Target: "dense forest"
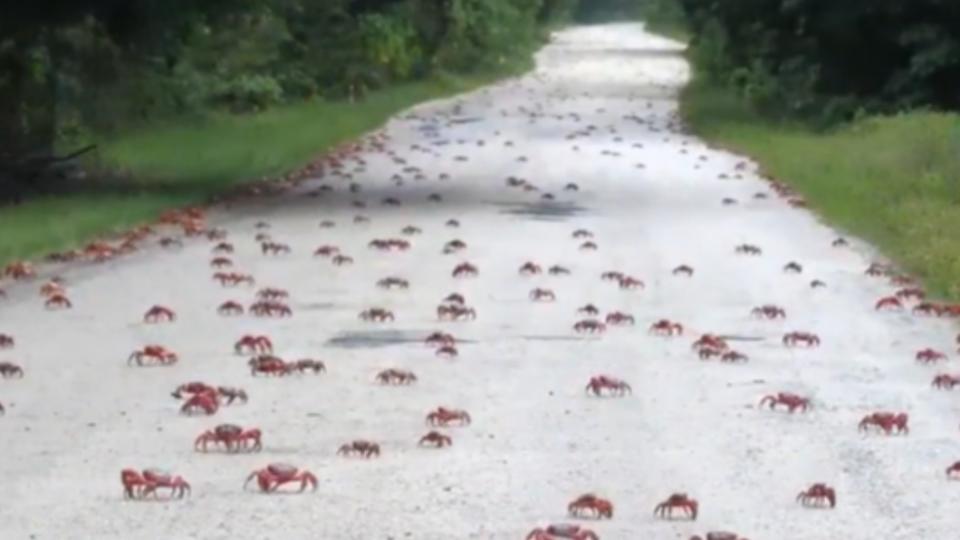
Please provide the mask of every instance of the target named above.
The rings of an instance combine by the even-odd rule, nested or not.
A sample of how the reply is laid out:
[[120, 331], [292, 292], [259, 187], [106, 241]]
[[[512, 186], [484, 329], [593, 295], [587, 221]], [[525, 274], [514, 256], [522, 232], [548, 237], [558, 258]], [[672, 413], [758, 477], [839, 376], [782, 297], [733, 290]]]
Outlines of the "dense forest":
[[692, 37], [692, 58], [703, 76], [734, 86], [762, 111], [834, 122], [865, 113], [884, 113], [924, 107], [955, 110], [960, 107], [960, 2], [955, 0], [681, 0]]
[[593, 21], [650, 15], [681, 18], [692, 35], [691, 56], [701, 75], [732, 85], [762, 110], [832, 120], [849, 118], [858, 113], [921, 107], [960, 108], [960, 2], [949, 0], [879, 0], [844, 2], [816, 0], [36, 0], [29, 2], [4, 0], [0, 29], [0, 187], [23, 182], [59, 153], [81, 150], [92, 135], [210, 110], [249, 113], [283, 103], [315, 99], [358, 100], [370, 91], [444, 72], [459, 73], [482, 72], [526, 56], [543, 42], [549, 28], [569, 20]]
[[216, 108], [240, 113], [257, 111], [285, 102], [314, 99], [361, 99], [367, 92], [401, 81], [419, 79], [442, 70], [458, 73], [486, 70], [530, 53], [545, 37], [545, 29], [569, 18], [576, 8], [576, 0], [35, 0], [30, 2], [4, 1], [0, 29], [0, 178], [20, 180], [56, 154], [58, 140], [76, 140], [153, 120]]

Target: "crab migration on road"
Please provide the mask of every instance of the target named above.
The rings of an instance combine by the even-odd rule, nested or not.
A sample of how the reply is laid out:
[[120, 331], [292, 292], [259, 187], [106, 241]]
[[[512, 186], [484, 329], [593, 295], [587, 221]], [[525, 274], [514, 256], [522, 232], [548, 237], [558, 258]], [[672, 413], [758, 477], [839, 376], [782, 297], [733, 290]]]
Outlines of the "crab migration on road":
[[752, 163], [686, 135], [676, 115], [678, 90], [689, 78], [680, 45], [627, 24], [564, 29], [539, 55], [535, 72], [464, 96], [415, 108], [356, 144], [347, 145], [283, 182], [255, 185], [211, 208], [169, 212], [156, 224], [36, 263], [7, 267], [0, 313], [0, 472], [4, 486], [0, 538], [132, 538], [519, 539], [690, 539], [955, 538], [960, 469], [960, 412], [952, 308], [923, 299], [922, 290], [856, 239], [844, 239], [816, 219], [787, 187], [761, 177]]

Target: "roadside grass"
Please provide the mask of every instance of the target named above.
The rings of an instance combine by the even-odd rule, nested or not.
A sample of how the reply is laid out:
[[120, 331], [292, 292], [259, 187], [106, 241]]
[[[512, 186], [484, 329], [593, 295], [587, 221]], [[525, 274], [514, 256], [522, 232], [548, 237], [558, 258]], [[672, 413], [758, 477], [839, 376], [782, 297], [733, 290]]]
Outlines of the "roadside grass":
[[960, 115], [928, 112], [915, 112], [896, 116], [868, 118], [829, 132], [817, 132], [807, 127], [767, 121], [754, 112], [729, 90], [696, 80], [685, 90], [681, 100], [681, 113], [694, 131], [708, 141], [755, 158], [766, 172], [793, 187], [807, 198], [811, 207], [829, 222], [872, 243], [905, 270], [922, 279], [931, 294], [947, 299], [960, 300]]
[[424, 81], [400, 85], [372, 93], [357, 103], [318, 101], [285, 106], [254, 115], [215, 114], [203, 119], [178, 119], [166, 125], [154, 125], [101, 141], [95, 166], [105, 170], [120, 171], [126, 180], [76, 180], [72, 188], [27, 200], [18, 206], [0, 206], [0, 264], [78, 246], [93, 238], [153, 220], [164, 209], [200, 203], [236, 184], [292, 171], [328, 149], [378, 127], [395, 114], [418, 103], [462, 93], [529, 69], [529, 61], [505, 65], [501, 71], [472, 76], [440, 75]]

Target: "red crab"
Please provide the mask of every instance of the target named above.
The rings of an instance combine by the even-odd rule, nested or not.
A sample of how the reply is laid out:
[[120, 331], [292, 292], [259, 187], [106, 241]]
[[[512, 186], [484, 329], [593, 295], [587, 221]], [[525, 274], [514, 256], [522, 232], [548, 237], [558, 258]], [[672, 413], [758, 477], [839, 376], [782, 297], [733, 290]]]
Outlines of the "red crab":
[[434, 332], [425, 338], [424, 343], [428, 346], [440, 347], [445, 346], [451, 346], [455, 345], [456, 341], [453, 335], [441, 332]]
[[577, 313], [586, 315], [591, 316], [595, 316], [599, 314], [599, 309], [592, 304], [586, 304], [578, 309]]
[[178, 355], [162, 346], [156, 345], [147, 345], [140, 350], [134, 351], [128, 358], [128, 365], [134, 363], [140, 366], [154, 362], [159, 365], [172, 365], [178, 361]]
[[232, 244], [225, 242], [221, 242], [215, 246], [212, 250], [214, 254], [220, 253], [225, 254], [229, 254], [234, 252], [234, 248]]
[[871, 427], [876, 427], [883, 431], [885, 435], [891, 435], [895, 429], [898, 434], [909, 434], [908, 424], [909, 416], [904, 413], [876, 412], [865, 416], [859, 423], [858, 428], [861, 431], [867, 431]]
[[255, 281], [253, 277], [247, 274], [243, 274], [234, 272], [228, 273], [218, 272], [213, 275], [213, 279], [219, 282], [223, 287], [234, 286], [238, 286], [241, 284], [253, 285]]
[[618, 284], [621, 289], [625, 290], [644, 289], [645, 285], [643, 281], [630, 276], [624, 276], [619, 279]]
[[409, 281], [405, 279], [391, 276], [380, 280], [376, 283], [377, 287], [389, 290], [394, 288], [403, 289], [409, 289]]
[[775, 305], [764, 305], [762, 306], [756, 307], [751, 310], [751, 315], [758, 318], [773, 319], [781, 319], [786, 318], [786, 313], [784, 309]]
[[600, 540], [598, 535], [592, 531], [573, 524], [554, 524], [549, 525], [544, 528], [537, 528], [528, 533], [525, 540]]
[[791, 347], [797, 346], [801, 344], [807, 347], [816, 347], [820, 345], [820, 338], [815, 334], [805, 332], [793, 331], [795, 332], [790, 332], [784, 335], [781, 342], [786, 346]]
[[269, 241], [261, 243], [261, 250], [264, 255], [279, 255], [288, 254], [291, 252], [291, 248], [287, 244]]
[[59, 280], [55, 279], [43, 284], [40, 289], [40, 295], [48, 298], [57, 295], [65, 295], [66, 292], [62, 284]]
[[882, 310], [886, 309], [891, 310], [899, 310], [903, 308], [901, 301], [897, 297], [893, 296], [888, 296], [880, 299], [876, 302], [875, 306], [875, 310]]
[[255, 452], [262, 450], [261, 430], [257, 428], [245, 429], [235, 424], [221, 424], [212, 429], [204, 432], [196, 438], [194, 443], [195, 451], [208, 452], [208, 445], [212, 443], [215, 447], [221, 444], [225, 447], [226, 452], [231, 453], [246, 451]]
[[181, 399], [186, 395], [192, 396], [199, 394], [209, 394], [214, 396], [218, 395], [217, 389], [214, 387], [199, 381], [193, 381], [179, 385], [171, 395], [177, 399]]
[[935, 388], [951, 390], [960, 384], [960, 375], [942, 374], [937, 374], [933, 380], [932, 385]]
[[235, 301], [226, 301], [220, 305], [217, 309], [217, 313], [222, 316], [238, 316], [244, 314], [244, 307], [239, 303]]
[[35, 277], [36, 273], [31, 263], [24, 261], [15, 261], [8, 264], [3, 271], [3, 276], [16, 280], [25, 280]]
[[929, 364], [946, 360], [947, 356], [943, 353], [930, 348], [919, 350], [915, 355], [915, 360], [920, 363]]
[[456, 266], [452, 272], [452, 276], [456, 278], [461, 277], [475, 277], [478, 273], [478, 268], [475, 266], [467, 262], [465, 262]]
[[381, 308], [371, 308], [362, 312], [358, 315], [359, 319], [369, 322], [381, 322], [394, 321], [395, 317], [391, 311]]
[[574, 324], [573, 329], [578, 333], [588, 333], [595, 334], [604, 333], [606, 330], [606, 325], [598, 320], [592, 319], [585, 319]]
[[672, 272], [673, 275], [683, 275], [689, 277], [694, 274], [694, 269], [687, 265], [680, 265], [673, 269]]
[[462, 306], [465, 305], [465, 298], [462, 294], [456, 293], [451, 293], [444, 298], [442, 302], [449, 304], [454, 304]]
[[668, 519], [672, 519], [672, 513], [674, 509], [679, 509], [689, 516], [689, 520], [696, 520], [698, 513], [698, 502], [684, 493], [673, 493], [668, 498], [657, 505], [654, 510], [654, 515]]
[[121, 473], [121, 480], [124, 490], [124, 497], [130, 499], [144, 499], [152, 494], [156, 497], [159, 489], [169, 489], [171, 498], [182, 498], [191, 491], [190, 484], [181, 477], [156, 469], [148, 469], [141, 472], [131, 469], [123, 469]]
[[[734, 350], [728, 350], [730, 351], [723, 352], [720, 357], [721, 362], [729, 363], [746, 362], [750, 359], [744, 354]], [[705, 351], [702, 349], [701, 353]]]
[[768, 403], [770, 409], [774, 410], [778, 404], [787, 407], [789, 413], [793, 413], [798, 409], [803, 412], [806, 412], [810, 406], [810, 399], [791, 393], [781, 392], [774, 395], [767, 395], [762, 398], [759, 405], [761, 407]]
[[946, 469], [946, 474], [948, 478], [956, 478], [960, 477], [960, 462], [959, 460]]
[[176, 320], [176, 314], [170, 309], [166, 307], [158, 305], [155, 305], [148, 310], [144, 315], [143, 320], [145, 323], [172, 322]]
[[408, 385], [414, 383], [418, 380], [416, 376], [413, 372], [391, 368], [379, 372], [376, 376], [376, 381], [385, 385]]
[[797, 495], [796, 500], [804, 506], [809, 507], [822, 507], [828, 504], [830, 508], [836, 507], [836, 494], [833, 488], [823, 483], [815, 483], [806, 490], [801, 492]]
[[18, 365], [11, 362], [7, 362], [3, 361], [5, 362], [0, 362], [0, 377], [5, 378], [22, 378], [24, 374], [22, 367]]
[[15, 341], [13, 337], [9, 335], [5, 334], [0, 334], [0, 349], [7, 349], [15, 347]]
[[748, 244], [740, 244], [735, 249], [735, 253], [739, 254], [752, 255], [758, 255], [762, 254], [762, 249], [754, 245]]
[[288, 317], [292, 316], [292, 309], [286, 304], [276, 301], [270, 301], [263, 300], [253, 303], [249, 308], [250, 313], [258, 317]]
[[336, 246], [328, 245], [324, 245], [317, 248], [314, 252], [314, 256], [325, 257], [330, 257], [336, 255], [340, 253], [340, 249]]
[[210, 266], [219, 270], [223, 268], [229, 268], [233, 265], [233, 261], [225, 257], [216, 257], [210, 261]]
[[784, 272], [793, 273], [802, 273], [803, 269], [799, 263], [792, 261], [788, 263], [783, 268]]
[[567, 268], [563, 266], [557, 265], [553, 265], [548, 269], [548, 273], [553, 276], [570, 275], [571, 271]]
[[340, 254], [332, 257], [332, 263], [336, 266], [342, 266], [352, 264], [354, 263], [354, 259], [349, 256]]
[[355, 441], [341, 445], [336, 454], [349, 457], [355, 455], [367, 459], [380, 456], [380, 445], [374, 442], [363, 440], [353, 440]]
[[[749, 540], [746, 538], [741, 537], [734, 533], [723, 531], [711, 531], [706, 534], [706, 540]], [[694, 535], [688, 540], [703, 540], [700, 536]]]
[[437, 315], [439, 320], [472, 320], [476, 319], [476, 312], [473, 308], [457, 305], [442, 305], [437, 307]]
[[710, 334], [704, 334], [692, 344], [692, 350], [712, 349], [720, 351], [728, 350], [728, 345], [725, 340], [721, 337]]
[[455, 422], [459, 425], [464, 426], [471, 424], [471, 417], [466, 411], [457, 409], [448, 409], [444, 407], [440, 407], [426, 415], [426, 421], [429, 425], [446, 427]]
[[585, 388], [586, 394], [601, 397], [604, 395], [604, 390], [610, 391], [608, 395], [620, 397], [632, 393], [632, 389], [630, 385], [624, 381], [616, 378], [604, 375], [598, 375], [591, 378]]
[[72, 308], [72, 303], [65, 295], [61, 294], [54, 294], [47, 299], [43, 305], [48, 309], [68, 309]]
[[908, 287], [898, 290], [895, 294], [896, 297], [902, 300], [923, 300], [926, 296], [924, 291], [920, 288], [916, 287]]
[[610, 501], [591, 493], [581, 495], [581, 496], [568, 504], [568, 512], [571, 517], [585, 518], [586, 517], [593, 517], [597, 519], [612, 519], [614, 507]]
[[234, 349], [237, 354], [265, 354], [272, 353], [273, 349], [273, 345], [270, 339], [266, 336], [244, 335], [234, 344]]
[[666, 319], [662, 319], [650, 325], [649, 331], [651, 334], [665, 336], [683, 335], [684, 329], [683, 325]]
[[280, 487], [286, 484], [300, 482], [300, 492], [302, 492], [308, 487], [316, 491], [318, 480], [309, 470], [300, 470], [296, 467], [288, 464], [278, 463], [273, 463], [262, 469], [256, 470], [249, 475], [244, 484], [244, 490], [251, 480], [256, 480], [260, 491], [266, 493], [273, 493]]
[[595, 242], [589, 241], [583, 243], [578, 247], [582, 251], [595, 251], [598, 249], [598, 245]]
[[625, 276], [622, 272], [618, 271], [606, 271], [601, 274], [601, 279], [605, 281], [618, 281], [622, 280]]
[[871, 276], [889, 276], [893, 274], [893, 268], [888, 265], [883, 264], [876, 262], [871, 263], [865, 271], [865, 274]]
[[585, 229], [578, 229], [572, 232], [572, 237], [576, 239], [591, 238], [593, 237], [593, 233]]
[[198, 393], [193, 395], [185, 401], [180, 410], [181, 414], [190, 416], [197, 415], [213, 415], [219, 410], [219, 401], [217, 393], [205, 393]]
[[261, 374], [265, 375], [284, 376], [291, 374], [295, 368], [294, 364], [290, 364], [277, 357], [269, 355], [264, 355], [252, 358], [248, 362], [252, 376], [257, 376]]
[[605, 319], [605, 323], [612, 326], [632, 326], [635, 324], [635, 320], [633, 316], [619, 311], [615, 311], [606, 315]]
[[533, 262], [528, 261], [521, 266], [518, 271], [520, 275], [524, 275], [526, 276], [533, 275], [537, 275], [542, 273], [542, 268], [537, 264]]
[[256, 292], [257, 299], [268, 301], [273, 301], [286, 299], [290, 296], [288, 290], [270, 287], [265, 287]]
[[552, 290], [541, 288], [534, 288], [529, 294], [529, 298], [534, 301], [548, 302], [552, 302], [556, 300], [556, 295]]
[[441, 448], [452, 445], [452, 438], [436, 431], [431, 431], [419, 439], [418, 446], [431, 446], [437, 448]]
[[459, 354], [457, 349], [452, 346], [443, 346], [436, 349], [436, 356], [450, 359], [458, 357]]
[[911, 311], [914, 315], [941, 316], [944, 312], [944, 307], [939, 304], [931, 302], [920, 302], [913, 307]]

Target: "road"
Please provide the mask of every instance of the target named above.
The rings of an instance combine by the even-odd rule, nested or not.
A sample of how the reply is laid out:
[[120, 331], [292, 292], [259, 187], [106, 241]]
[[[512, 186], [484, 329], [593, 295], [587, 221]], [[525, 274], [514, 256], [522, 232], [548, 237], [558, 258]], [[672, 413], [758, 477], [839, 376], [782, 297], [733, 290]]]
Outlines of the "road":
[[[385, 150], [369, 149], [345, 162], [343, 172], [304, 182], [282, 193], [209, 210], [210, 224], [227, 230], [235, 269], [255, 276], [257, 287], [222, 288], [211, 279], [212, 241], [188, 238], [181, 249], [161, 249], [149, 238], [143, 252], [99, 265], [81, 265], [61, 270], [73, 309], [46, 311], [33, 283], [7, 286], [11, 297], [0, 309], [0, 331], [17, 339], [0, 357], [24, 366], [24, 378], [0, 380], [0, 476], [3, 480], [0, 533], [4, 539], [130, 538], [517, 539], [536, 526], [567, 522], [566, 504], [591, 491], [615, 504], [613, 520], [580, 522], [606, 540], [683, 539], [712, 530], [732, 530], [753, 540], [956, 538], [957, 483], [945, 481], [944, 468], [960, 458], [960, 406], [955, 393], [931, 389], [933, 375], [956, 364], [951, 324], [902, 311], [876, 312], [873, 303], [897, 289], [885, 279], [863, 275], [878, 254], [859, 240], [834, 248], [838, 233], [776, 194], [752, 164], [683, 133], [676, 117], [677, 93], [690, 72], [676, 44], [625, 24], [563, 30], [539, 55], [535, 72], [458, 98], [422, 105], [384, 126]], [[316, 358], [327, 363], [324, 375], [254, 378], [232, 343], [246, 333], [269, 334], [283, 359]], [[192, 496], [176, 502], [125, 502], [118, 475], [124, 468], [166, 468], [191, 482]], [[250, 403], [222, 407], [214, 417], [183, 417], [171, 391], [188, 380], [243, 387]], [[248, 473], [275, 461], [310, 469], [320, 479], [316, 493], [268, 496], [241, 489]], [[234, 455], [194, 452], [193, 438], [205, 430], [226, 422], [263, 430], [264, 452]], [[228, 299], [248, 305], [265, 285], [289, 290], [292, 318], [220, 317], [215, 308]], [[454, 445], [439, 450], [417, 447], [426, 414], [440, 405], [470, 411], [472, 425], [443, 429]], [[699, 359], [690, 346], [703, 333], [748, 337], [728, 344], [750, 358], [741, 364]], [[612, 326], [596, 336], [573, 332], [581, 305], [633, 315], [636, 326]], [[910, 435], [888, 436], [856, 429], [861, 418], [880, 409], [910, 414]], [[700, 501], [697, 522], [656, 520], [652, 508], [673, 492], [684, 492]], [[129, 352], [155, 342], [179, 353], [179, 363], [169, 367], [128, 367]], [[435, 307], [451, 292], [462, 293], [478, 315], [475, 321], [438, 322]], [[811, 397], [812, 410], [795, 414], [758, 408], [761, 396], [783, 391]], [[632, 385], [632, 394], [619, 399], [588, 397], [584, 385], [598, 373], [620, 378]], [[833, 510], [804, 509], [794, 498], [815, 481], [829, 483], [839, 495]], [[432, 331], [450, 332], [459, 340], [457, 359], [440, 359], [421, 340]], [[370, 461], [337, 456], [338, 446], [356, 438], [377, 441], [383, 455]], [[417, 384], [387, 388], [372, 381], [386, 367], [415, 371]], [[819, 348], [784, 348], [780, 338], [788, 331], [814, 331], [823, 341]], [[927, 346], [950, 354], [945, 368], [917, 365], [913, 353]], [[176, 322], [144, 325], [140, 317], [155, 303], [175, 309]], [[380, 252], [366, 246], [374, 238], [406, 238], [413, 246], [405, 252]], [[264, 256], [254, 236], [260, 232], [292, 247], [288, 255]], [[646, 331], [659, 318], [682, 323], [684, 335], [660, 338]], [[355, 264], [338, 266], [312, 252], [323, 244], [338, 246]], [[625, 290], [599, 276], [615, 270], [644, 281], [644, 288]], [[750, 309], [765, 304], [782, 305], [788, 317], [772, 321], [753, 318]], [[376, 306], [394, 311], [393, 322], [363, 323], [357, 313]], [[410, 280], [409, 290], [384, 291], [376, 282], [391, 275]], [[463, 261], [477, 265], [476, 278], [454, 279], [450, 272]], [[533, 288], [552, 289], [556, 302], [531, 302]], [[543, 266], [543, 274], [522, 277], [517, 271], [527, 260]], [[576, 229], [591, 231], [597, 250], [583, 250]], [[737, 255], [734, 248], [744, 242], [763, 249], [759, 256]], [[467, 248], [445, 255], [443, 246], [456, 238]], [[549, 275], [551, 265], [567, 266], [570, 275]], [[783, 271], [791, 260], [803, 265], [801, 274]], [[693, 276], [673, 275], [678, 265], [690, 265]], [[408, 224], [422, 229], [422, 235], [402, 236]], [[507, 187], [511, 176], [534, 188]]]

